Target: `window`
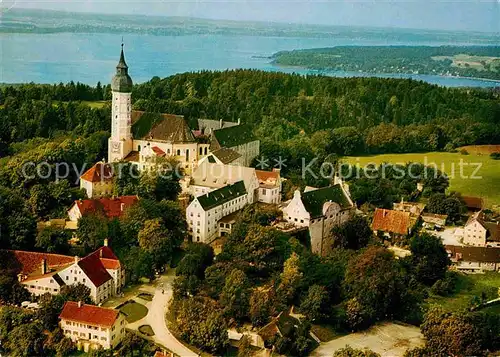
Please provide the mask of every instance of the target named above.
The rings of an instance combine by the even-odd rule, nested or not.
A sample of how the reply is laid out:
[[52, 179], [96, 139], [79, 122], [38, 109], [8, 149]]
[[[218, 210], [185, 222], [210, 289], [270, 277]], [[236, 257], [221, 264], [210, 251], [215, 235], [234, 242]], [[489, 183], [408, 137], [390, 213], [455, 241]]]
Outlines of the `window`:
[[177, 156], [180, 156], [181, 154], [181, 150], [177, 150]]

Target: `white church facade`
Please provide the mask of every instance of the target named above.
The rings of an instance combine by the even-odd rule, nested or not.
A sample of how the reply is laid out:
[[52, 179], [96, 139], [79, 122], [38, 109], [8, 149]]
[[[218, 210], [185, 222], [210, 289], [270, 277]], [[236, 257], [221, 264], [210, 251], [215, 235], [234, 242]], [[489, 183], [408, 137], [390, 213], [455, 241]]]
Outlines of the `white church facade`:
[[231, 157], [229, 161], [248, 165], [252, 159], [259, 155], [259, 141], [249, 134], [249, 128], [239, 123], [229, 123], [202, 135], [194, 135], [201, 130], [192, 130], [183, 116], [177, 115], [145, 112], [132, 110], [132, 90], [133, 82], [128, 72], [128, 67], [126, 63], [122, 45], [120, 59], [111, 83], [112, 95], [112, 122], [108, 148], [108, 159], [110, 163], [121, 161], [134, 162], [141, 170], [157, 163], [159, 158], [172, 158], [179, 162], [187, 175], [191, 174], [197, 166], [199, 161], [216, 151], [222, 152], [235, 151], [235, 155]]

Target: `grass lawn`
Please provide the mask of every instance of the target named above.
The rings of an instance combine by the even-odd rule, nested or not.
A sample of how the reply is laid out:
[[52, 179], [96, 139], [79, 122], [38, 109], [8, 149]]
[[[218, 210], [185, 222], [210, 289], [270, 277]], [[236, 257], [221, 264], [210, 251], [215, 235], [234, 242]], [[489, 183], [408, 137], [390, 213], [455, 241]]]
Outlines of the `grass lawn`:
[[153, 299], [153, 295], [149, 293], [141, 293], [136, 296], [144, 300], [148, 301], [152, 301]]
[[143, 318], [147, 315], [148, 311], [148, 309], [143, 305], [136, 302], [128, 302], [120, 308], [120, 311], [124, 313], [126, 315], [126, 319], [128, 323], [130, 323], [134, 322]]
[[82, 101], [82, 103], [87, 105], [91, 107], [92, 108], [101, 108], [105, 106], [108, 102], [106, 101]]
[[[486, 294], [487, 301], [498, 297], [498, 289], [500, 286], [500, 273], [490, 272], [492, 273], [480, 274], [472, 274], [468, 275], [462, 274], [459, 275], [459, 280], [456, 287], [455, 292], [452, 296], [446, 297], [436, 296], [432, 295], [427, 301], [428, 303], [441, 305], [445, 310], [454, 311], [459, 311], [469, 308], [471, 300], [476, 296], [480, 298], [483, 292]], [[491, 306], [493, 307], [486, 308], [485, 311], [500, 311], [500, 306]]]
[[[467, 155], [462, 155], [459, 153], [435, 152], [430, 153], [408, 154], [387, 154], [371, 156], [357, 157], [346, 157], [348, 163], [358, 165], [362, 167], [370, 163], [376, 164], [385, 163], [394, 163], [405, 164], [411, 162], [419, 162], [429, 165], [436, 164], [438, 168], [447, 174], [450, 178], [450, 190], [459, 192], [464, 195], [468, 195], [482, 197], [488, 207], [496, 206], [500, 205], [500, 190], [498, 190], [498, 184], [500, 181], [500, 166], [499, 161], [491, 159], [488, 155], [479, 155], [475, 154]], [[463, 163], [462, 168], [462, 175], [460, 163]], [[478, 172], [474, 172], [478, 168]]]
[[141, 325], [138, 330], [143, 334], [149, 337], [154, 335], [154, 332], [150, 325]]

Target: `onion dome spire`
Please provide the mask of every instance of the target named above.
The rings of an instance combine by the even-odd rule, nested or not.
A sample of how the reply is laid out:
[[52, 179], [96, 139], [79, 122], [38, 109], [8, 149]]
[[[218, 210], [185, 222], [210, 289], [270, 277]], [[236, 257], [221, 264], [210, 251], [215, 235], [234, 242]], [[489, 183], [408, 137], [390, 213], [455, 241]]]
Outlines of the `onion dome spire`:
[[118, 92], [125, 92], [127, 93], [132, 91], [133, 82], [131, 78], [128, 73], [128, 67], [125, 61], [124, 51], [123, 49], [124, 45], [122, 39], [120, 58], [118, 63], [116, 67], [116, 73], [112, 80], [111, 87], [113, 91]]

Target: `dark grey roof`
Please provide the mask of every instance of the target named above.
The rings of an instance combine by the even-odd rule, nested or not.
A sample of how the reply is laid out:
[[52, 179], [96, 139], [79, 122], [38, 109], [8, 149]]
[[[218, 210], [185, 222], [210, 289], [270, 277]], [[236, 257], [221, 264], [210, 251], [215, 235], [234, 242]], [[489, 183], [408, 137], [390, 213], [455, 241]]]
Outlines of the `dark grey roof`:
[[458, 246], [446, 245], [445, 248], [449, 255], [452, 260], [462, 261], [490, 263], [500, 263], [500, 248], [483, 247], [465, 246]]
[[212, 152], [221, 148], [230, 148], [245, 144], [253, 141], [257, 140], [254, 135], [250, 126], [246, 125], [239, 125], [235, 126], [224, 128], [213, 131], [212, 136], [213, 140], [210, 148]]
[[330, 201], [339, 204], [342, 209], [351, 207], [351, 205], [343, 190], [339, 184], [333, 186], [321, 188], [303, 193], [302, 192], [301, 199], [306, 209], [310, 214], [312, 219], [323, 215], [323, 206], [325, 203]]
[[238, 197], [245, 195], [247, 193], [245, 187], [243, 180], [235, 183], [231, 185], [225, 186], [221, 188], [201, 196], [197, 197], [197, 199], [200, 204], [205, 211], [209, 210], [217, 206], [219, 206]]
[[128, 93], [132, 91], [133, 82], [131, 78], [128, 73], [128, 67], [125, 61], [123, 47], [123, 43], [122, 46], [119, 63], [116, 67], [116, 73], [112, 80], [111, 85], [112, 91], [119, 92], [123, 92]]
[[223, 128], [239, 125], [237, 122], [231, 122], [219, 120], [205, 119], [197, 119], [198, 129], [202, 131], [205, 134], [210, 134], [211, 131], [217, 130]]
[[59, 273], [57, 273], [53, 275], [53, 279], [57, 282], [60, 287], [61, 287], [65, 285], [66, 285], [62, 278], [57, 274]]
[[231, 149], [227, 148], [221, 148], [221, 149], [213, 151], [212, 154], [216, 157], [224, 164], [228, 164], [234, 161], [242, 156], [242, 155], [235, 151]]

